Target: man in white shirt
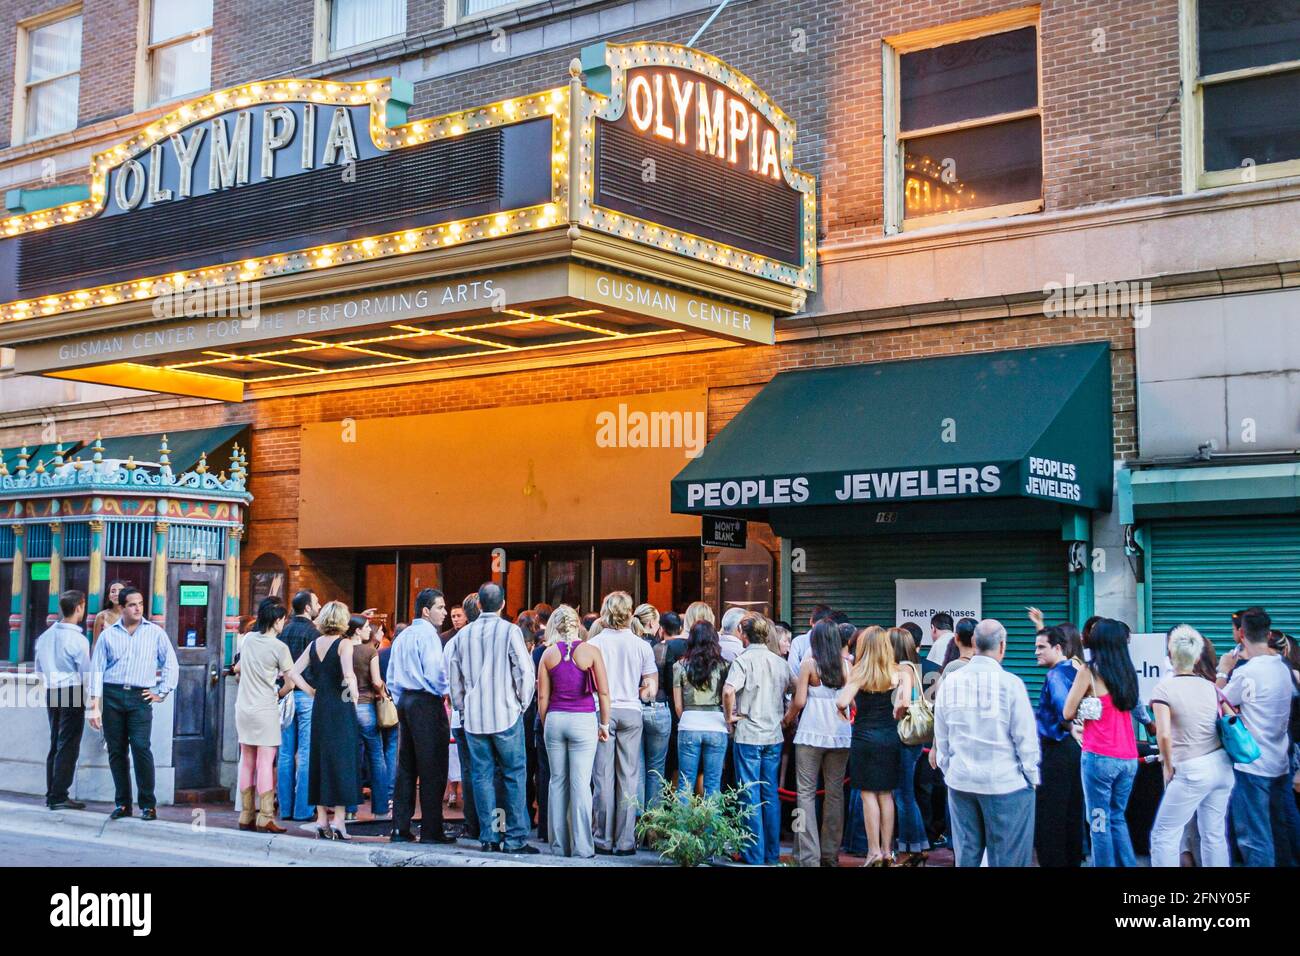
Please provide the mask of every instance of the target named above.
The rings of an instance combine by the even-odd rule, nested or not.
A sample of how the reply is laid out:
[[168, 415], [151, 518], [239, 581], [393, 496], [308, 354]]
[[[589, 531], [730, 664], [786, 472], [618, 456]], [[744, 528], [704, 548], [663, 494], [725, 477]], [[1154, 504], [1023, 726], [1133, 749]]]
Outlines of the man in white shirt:
[[632, 598], [626, 592], [616, 591], [606, 597], [600, 614], [604, 627], [589, 643], [601, 650], [610, 687], [610, 723], [605, 727], [609, 738], [598, 742], [593, 771], [595, 780], [593, 826], [596, 854], [630, 856], [636, 853], [636, 804], [641, 781], [642, 703], [654, 700], [657, 692], [657, 669], [651, 647], [629, 629], [633, 610]]
[[731, 607], [723, 615], [719, 638], [724, 661], [731, 664], [744, 650], [745, 646], [739, 635], [740, 624], [747, 612], [741, 608]]
[[1288, 663], [1269, 643], [1271, 620], [1263, 608], [1253, 607], [1240, 612], [1240, 641], [1235, 655], [1224, 655], [1219, 667], [1231, 675], [1222, 693], [1232, 705], [1240, 708], [1241, 719], [1259, 747], [1260, 757], [1248, 764], [1234, 764], [1235, 784], [1231, 797], [1229, 816], [1245, 865], [1255, 867], [1291, 867], [1300, 863], [1300, 824], [1291, 786], [1288, 727], [1292, 701], [1297, 691]]
[[954, 621], [951, 615], [945, 612], [940, 612], [931, 617], [930, 630], [932, 643], [926, 659], [931, 663], [942, 666], [949, 644], [953, 638]]
[[1029, 866], [1032, 862], [1035, 812], [1035, 789], [1039, 783], [1040, 747], [1034, 713], [1023, 681], [1000, 666], [1006, 649], [1006, 630], [997, 620], [982, 620], [975, 630], [975, 655], [968, 665], [942, 680], [936, 700], [934, 745], [938, 764], [947, 784], [956, 866], [978, 867], [987, 848], [989, 866]]
[[50, 745], [46, 761], [46, 803], [50, 810], [85, 809], [85, 803], [70, 799], [69, 793], [74, 777], [85, 720], [85, 692], [87, 673], [90, 666], [90, 646], [81, 627], [86, 608], [86, 597], [81, 591], [67, 590], [60, 595], [59, 604], [62, 619], [49, 627], [37, 640], [35, 651], [36, 672], [44, 678], [47, 712], [50, 729]]

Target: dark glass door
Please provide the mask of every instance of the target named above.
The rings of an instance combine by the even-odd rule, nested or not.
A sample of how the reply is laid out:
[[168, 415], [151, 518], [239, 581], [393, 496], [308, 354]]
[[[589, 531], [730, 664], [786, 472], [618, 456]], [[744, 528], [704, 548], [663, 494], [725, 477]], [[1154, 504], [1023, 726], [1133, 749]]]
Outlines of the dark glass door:
[[179, 668], [179, 679], [175, 694], [173, 756], [177, 791], [218, 786], [222, 730], [222, 631], [224, 592], [224, 565], [213, 564], [196, 571], [189, 562], [169, 565], [167, 577], [166, 628], [175, 645]]

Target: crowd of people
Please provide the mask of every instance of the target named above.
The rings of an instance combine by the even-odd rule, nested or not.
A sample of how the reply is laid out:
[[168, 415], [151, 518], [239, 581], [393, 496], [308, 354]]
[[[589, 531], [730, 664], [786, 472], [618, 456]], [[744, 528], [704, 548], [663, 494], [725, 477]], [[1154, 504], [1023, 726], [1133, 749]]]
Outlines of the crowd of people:
[[[718, 623], [710, 605], [695, 601], [680, 616], [612, 591], [596, 615], [543, 604], [506, 619], [502, 587], [489, 582], [451, 607], [442, 592], [428, 587], [414, 597], [414, 619], [387, 636], [372, 615], [300, 590], [288, 605], [268, 597], [242, 636], [236, 666], [240, 828], [283, 833], [279, 820], [314, 821], [318, 838], [345, 840], [368, 787], [372, 818], [387, 822], [392, 842], [453, 843], [461, 835], [487, 851], [572, 856], [635, 855], [638, 816], [661, 801], [738, 791], [750, 837], [737, 859], [750, 865], [776, 864], [788, 829], [797, 866], [836, 866], [843, 851], [875, 867], [924, 865], [932, 849], [951, 846], [957, 866], [1134, 866], [1138, 862], [1127, 811], [1142, 762], [1159, 764], [1165, 787], [1149, 835], [1152, 866], [1300, 866], [1300, 647], [1257, 606], [1232, 615], [1234, 646], [1219, 659], [1211, 642], [1186, 623], [1168, 632], [1165, 675], [1142, 701], [1125, 623], [1104, 618], [1048, 625], [1032, 607], [1036, 662], [1046, 672], [1036, 705], [1021, 678], [1003, 666], [1008, 631], [1000, 621], [933, 615], [928, 642], [917, 624], [859, 626], [828, 605], [814, 607], [803, 634], [754, 612], [730, 607]], [[148, 739], [152, 707], [176, 687], [176, 656], [166, 632], [144, 619], [141, 592], [115, 581], [108, 615], [97, 616], [93, 646], [84, 634], [85, 596], [72, 590], [60, 597], [61, 618], [37, 641], [37, 668], [45, 675], [51, 733], [46, 801], [53, 808], [82, 808], [69, 795], [84, 718], [104, 731], [116, 793], [114, 818], [132, 813], [131, 766], [144, 818], [156, 817]], [[463, 830], [452, 831], [443, 810], [464, 800]]]

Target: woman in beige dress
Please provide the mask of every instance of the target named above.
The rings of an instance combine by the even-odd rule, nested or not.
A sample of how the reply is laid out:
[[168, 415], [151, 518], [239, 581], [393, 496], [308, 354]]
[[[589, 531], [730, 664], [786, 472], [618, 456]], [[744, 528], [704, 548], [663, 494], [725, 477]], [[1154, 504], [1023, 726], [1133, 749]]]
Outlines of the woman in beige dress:
[[[287, 644], [278, 638], [285, 624], [287, 612], [283, 606], [266, 602], [259, 609], [256, 629], [246, 635], [240, 648], [239, 679], [236, 707], [236, 725], [240, 748], [239, 785], [241, 800], [239, 829], [270, 833], [286, 832], [274, 820], [274, 772], [281, 735], [278, 701], [300, 684], [293, 672], [293, 661]], [[284, 677], [283, 687], [277, 688], [277, 679]], [[256, 792], [256, 817], [254, 798]]]

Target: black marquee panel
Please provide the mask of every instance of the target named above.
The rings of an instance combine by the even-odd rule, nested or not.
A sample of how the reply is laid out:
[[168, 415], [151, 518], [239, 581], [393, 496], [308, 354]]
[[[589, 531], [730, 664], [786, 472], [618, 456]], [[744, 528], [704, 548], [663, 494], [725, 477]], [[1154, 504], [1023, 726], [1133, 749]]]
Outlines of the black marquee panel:
[[[670, 143], [636, 133], [620, 122], [597, 121], [595, 201], [599, 206], [668, 226], [774, 260], [798, 266], [803, 262], [801, 246], [802, 194], [785, 183], [762, 178], [719, 161], [689, 153]], [[645, 176], [646, 160], [653, 160], [653, 177]]]
[[7, 264], [17, 274], [0, 278], [0, 286], [10, 286], [11, 298], [27, 298], [267, 256], [550, 201], [550, 119], [542, 119], [426, 143], [356, 162], [353, 167], [331, 166], [289, 177], [143, 209], [124, 215], [100, 217], [17, 238], [17, 263]]

